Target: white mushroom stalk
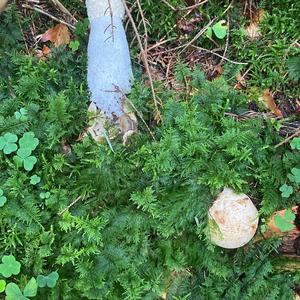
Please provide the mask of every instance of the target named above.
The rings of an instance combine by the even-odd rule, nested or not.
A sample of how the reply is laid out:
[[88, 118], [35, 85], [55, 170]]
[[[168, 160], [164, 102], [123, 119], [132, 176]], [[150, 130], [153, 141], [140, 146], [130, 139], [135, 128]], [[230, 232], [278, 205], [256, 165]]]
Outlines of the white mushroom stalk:
[[131, 87], [132, 71], [129, 49], [123, 24], [123, 19], [125, 11], [122, 0], [86, 0], [86, 4], [90, 23], [90, 34], [88, 48], [88, 84], [91, 94], [91, 101], [95, 103], [97, 107], [111, 119], [115, 116], [119, 117], [124, 113], [123, 100], [123, 96], [130, 91]]

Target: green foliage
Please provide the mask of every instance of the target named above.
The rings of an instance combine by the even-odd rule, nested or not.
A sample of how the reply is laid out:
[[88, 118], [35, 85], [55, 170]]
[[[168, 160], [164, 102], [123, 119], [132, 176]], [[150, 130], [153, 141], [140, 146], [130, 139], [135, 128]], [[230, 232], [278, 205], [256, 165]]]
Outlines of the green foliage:
[[4, 195], [4, 191], [0, 188], [0, 207], [4, 207], [2, 206], [6, 203], [7, 199]]
[[56, 284], [59, 277], [59, 274], [56, 272], [51, 272], [48, 276], [40, 275], [37, 278], [37, 283], [39, 287], [43, 287], [48, 286], [49, 288], [53, 288]]
[[218, 22], [217, 23], [210, 27], [208, 27], [206, 34], [209, 38], [212, 38], [212, 33], [214, 33], [216, 37], [220, 39], [224, 39], [226, 37], [228, 30], [228, 26], [226, 25], [226, 21], [222, 20]]
[[[226, 185], [259, 200], [260, 214], [266, 218], [275, 210], [292, 205], [296, 200], [294, 193], [288, 198], [282, 198], [280, 188], [286, 183], [289, 173], [297, 180], [297, 172], [291, 170], [298, 167], [298, 153], [285, 147], [273, 148], [281, 140], [273, 120], [256, 118], [239, 121], [229, 115], [248, 111], [248, 100], [246, 95], [231, 88], [228, 83], [240, 69], [229, 68], [225, 77], [208, 82], [200, 69], [193, 70], [182, 64], [176, 68], [176, 79], [182, 90], [172, 91], [155, 82], [156, 91], [163, 104], [161, 108], [163, 123], [153, 127], [152, 115], [153, 103], [150, 89], [137, 80], [129, 97], [155, 134], [156, 140], [151, 138], [141, 122], [140, 131], [133, 137], [129, 146], [125, 147], [117, 138], [111, 141], [113, 152], [107, 144], [97, 144], [88, 137], [78, 139], [87, 124], [86, 112], [89, 100], [86, 82], [86, 54], [83, 50], [86, 45], [86, 27], [81, 23], [74, 32], [81, 45], [75, 53], [64, 47], [53, 49], [51, 57], [45, 62], [17, 50], [24, 46], [19, 38], [14, 52], [9, 38], [4, 42], [8, 49], [1, 48], [0, 73], [0, 130], [3, 140], [6, 133], [20, 137], [19, 143], [14, 137], [16, 156], [0, 152], [0, 184], [7, 201], [0, 211], [0, 255], [10, 254], [22, 262], [22, 275], [13, 277], [6, 287], [7, 299], [26, 299], [34, 296], [37, 285], [36, 299], [99, 299], [103, 300], [132, 299], [158, 300], [165, 292], [168, 299], [265, 299], [266, 294], [271, 299], [292, 299], [293, 278], [279, 272], [273, 267], [272, 258], [279, 243], [273, 240], [250, 244], [247, 249], [225, 250], [211, 245], [207, 237], [207, 211], [219, 191]], [[144, 0], [142, 4], [152, 25], [150, 32], [151, 36], [174, 36], [174, 12], [160, 2]], [[10, 32], [3, 27], [8, 26], [13, 14], [11, 10], [8, 15], [1, 15], [1, 34], [9, 36]], [[8, 267], [4, 262], [0, 266], [1, 273], [14, 275], [17, 271], [14, 260]], [[16, 119], [15, 112], [20, 112], [23, 107], [27, 112], [27, 120]], [[18, 25], [11, 23], [15, 31], [22, 36]], [[172, 5], [184, 5], [179, 1], [171, 1]], [[72, 150], [67, 153], [63, 149], [66, 145]], [[159, 14], [161, 18], [158, 22], [152, 22]], [[26, 172], [34, 168], [34, 174]], [[193, 91], [187, 94], [186, 89]]]
[[294, 56], [296, 57], [292, 57], [287, 60], [287, 64], [288, 72], [290, 79], [295, 80], [293, 81], [298, 81], [300, 78], [300, 56]]
[[4, 292], [5, 290], [6, 285], [6, 281], [2, 279], [0, 281], [0, 293]]
[[17, 149], [18, 148], [16, 143], [18, 139], [17, 135], [9, 133], [4, 134], [6, 135], [0, 137], [0, 150], [3, 150], [3, 153], [6, 154], [11, 154], [11, 153], [16, 151]]
[[15, 257], [13, 255], [9, 255], [9, 256], [6, 255], [2, 257], [2, 264], [0, 264], [0, 273], [6, 278], [13, 276], [11, 275], [15, 275], [19, 274], [21, 265], [20, 262], [16, 261]]
[[292, 210], [286, 209], [283, 216], [277, 215], [274, 218], [275, 225], [283, 232], [289, 231], [294, 227], [293, 223], [296, 217]]

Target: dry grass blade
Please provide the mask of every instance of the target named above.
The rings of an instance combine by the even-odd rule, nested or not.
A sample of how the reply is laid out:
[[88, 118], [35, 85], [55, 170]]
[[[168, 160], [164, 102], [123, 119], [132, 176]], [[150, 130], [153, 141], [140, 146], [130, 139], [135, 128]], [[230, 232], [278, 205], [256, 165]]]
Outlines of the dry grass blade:
[[147, 74], [149, 78], [152, 95], [155, 107], [155, 120], [158, 122], [162, 121], [161, 120], [161, 115], [159, 109], [159, 105], [160, 103], [158, 102], [154, 88], [152, 76], [150, 70], [148, 61], [147, 56], [147, 50], [144, 49], [139, 33], [134, 20], [130, 11], [125, 1], [126, 0], [122, 0], [126, 13], [131, 23], [141, 51], [142, 58]]

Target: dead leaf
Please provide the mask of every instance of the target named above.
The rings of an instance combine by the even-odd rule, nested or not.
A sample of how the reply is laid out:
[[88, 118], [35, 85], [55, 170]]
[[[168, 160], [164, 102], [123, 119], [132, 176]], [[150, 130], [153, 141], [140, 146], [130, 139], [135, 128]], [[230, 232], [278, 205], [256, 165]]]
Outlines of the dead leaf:
[[267, 90], [264, 90], [260, 98], [260, 99], [265, 105], [268, 109], [278, 117], [282, 117], [282, 113], [278, 108], [276, 104], [272, 94], [269, 90], [270, 89], [265, 89]]
[[9, 0], [0, 0], [0, 14], [3, 10], [4, 11], [5, 8], [8, 1]]
[[58, 24], [52, 28], [48, 29], [41, 37], [41, 41], [44, 42], [49, 41], [53, 42], [55, 47], [58, 47], [62, 45], [66, 45], [70, 43], [70, 38], [71, 34], [67, 26], [63, 24]]
[[37, 50], [36, 53], [37, 57], [43, 60], [44, 60], [48, 59], [51, 53], [51, 49], [45, 45], [44, 44], [42, 50]]
[[257, 10], [253, 15], [250, 23], [245, 29], [246, 36], [251, 40], [254, 40], [259, 38], [260, 36], [261, 38], [261, 34], [259, 26], [262, 19], [265, 13], [263, 10]]
[[234, 89], [241, 90], [245, 88], [246, 86], [245, 74], [243, 75], [239, 72], [236, 77], [237, 83], [235, 84]]

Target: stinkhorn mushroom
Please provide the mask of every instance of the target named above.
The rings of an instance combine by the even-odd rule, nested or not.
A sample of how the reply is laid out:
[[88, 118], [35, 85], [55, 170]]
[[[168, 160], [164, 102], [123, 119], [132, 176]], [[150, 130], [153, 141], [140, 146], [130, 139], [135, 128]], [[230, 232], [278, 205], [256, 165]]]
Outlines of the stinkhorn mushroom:
[[128, 44], [123, 24], [123, 19], [125, 12], [122, 0], [86, 0], [87, 11], [90, 23], [90, 33], [88, 47], [88, 84], [91, 95], [91, 100], [108, 118], [112, 119], [115, 117], [119, 118], [124, 113], [123, 102], [124, 94], [128, 93], [131, 88], [132, 70]]
[[220, 193], [209, 210], [209, 228], [211, 241], [215, 244], [223, 248], [232, 249], [241, 247], [248, 243], [253, 237], [257, 229], [258, 223], [258, 211], [248, 196], [244, 194], [236, 194], [232, 189], [224, 188], [223, 192]]

